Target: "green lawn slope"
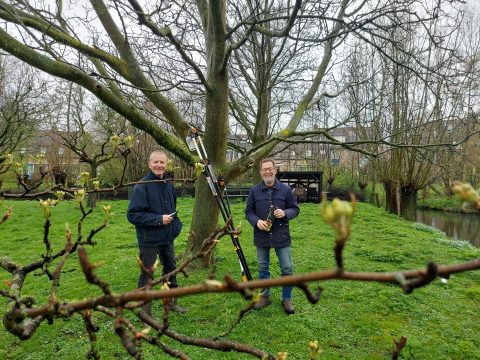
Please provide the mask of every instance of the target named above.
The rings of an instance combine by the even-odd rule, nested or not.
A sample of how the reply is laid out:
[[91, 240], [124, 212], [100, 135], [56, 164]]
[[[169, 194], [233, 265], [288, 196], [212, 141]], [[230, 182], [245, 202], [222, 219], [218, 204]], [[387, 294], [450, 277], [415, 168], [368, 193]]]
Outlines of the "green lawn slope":
[[[249, 313], [227, 338], [248, 343], [273, 353], [287, 351], [290, 359], [308, 359], [308, 341], [317, 339], [323, 351], [321, 359], [390, 359], [393, 348], [393, 338], [408, 337], [407, 344], [401, 354], [401, 359], [480, 359], [480, 270], [452, 276], [447, 284], [437, 281], [406, 296], [397, 285], [344, 281], [324, 281], [310, 284], [312, 288], [320, 286], [325, 289], [318, 304], [311, 305], [300, 290], [294, 290], [295, 315], [286, 316], [281, 309], [280, 289], [272, 289], [273, 304], [263, 310]], [[480, 256], [480, 251], [463, 242], [457, 243], [448, 239], [441, 233], [425, 226], [419, 226], [367, 204], [359, 203], [353, 223], [352, 235], [345, 248], [345, 269], [352, 271], [385, 271], [404, 270], [423, 267], [431, 260], [441, 264], [451, 264], [471, 260]], [[114, 292], [123, 292], [135, 288], [139, 271], [136, 261], [137, 251], [134, 227], [125, 218], [127, 201], [116, 201], [112, 204], [112, 216], [109, 226], [95, 237], [97, 245], [87, 248], [91, 260], [100, 264], [96, 273], [110, 283]], [[22, 341], [9, 334], [0, 324], [0, 359], [80, 359], [86, 357], [89, 343], [81, 315], [76, 315], [69, 319], [57, 319], [51, 326], [44, 322], [30, 340]], [[189, 309], [187, 315], [171, 314], [171, 328], [191, 336], [210, 337], [223, 333], [237, 317], [240, 310], [249, 304], [237, 294], [208, 294], [179, 299]], [[294, 272], [301, 273], [330, 269], [335, 265], [333, 254], [334, 234], [318, 216], [318, 205], [302, 203], [300, 216], [291, 223]], [[12, 217], [0, 227], [0, 256], [8, 256], [22, 264], [36, 260], [43, 251], [43, 218], [37, 202], [4, 201], [1, 206], [12, 205], [14, 210]], [[188, 278], [179, 275], [180, 285], [199, 284], [210, 275], [220, 280], [228, 273], [239, 279], [239, 264], [229, 238], [222, 238], [215, 252], [215, 265], [212, 269], [191, 271]], [[69, 301], [102, 294], [99, 289], [86, 283], [75, 254], [66, 263], [59, 290], [59, 299]], [[54, 249], [63, 248], [65, 241], [65, 223], [69, 223], [75, 237], [80, 214], [74, 202], [63, 202], [53, 209], [51, 237]], [[102, 359], [129, 359], [114, 331], [113, 321], [102, 314], [94, 313], [94, 321], [99, 327], [98, 338]], [[253, 276], [257, 274], [255, 250], [252, 244], [252, 229], [243, 216], [244, 202], [233, 205], [234, 218], [237, 225], [241, 223], [241, 242]], [[193, 359], [250, 359], [246, 355], [233, 352], [225, 353], [183, 345], [161, 338], [170, 346], [179, 348]], [[39, 273], [28, 278], [22, 294], [36, 297], [38, 303], [46, 302], [51, 286]], [[193, 199], [179, 199], [178, 213], [186, 225], [176, 242], [177, 255], [184, 252]], [[102, 222], [103, 214], [99, 206], [83, 225], [84, 235]], [[169, 358], [157, 348], [144, 344], [143, 359]], [[272, 252], [272, 275], [279, 276], [278, 264]], [[161, 302], [154, 302], [153, 314], [161, 315]], [[10, 275], [0, 268], [0, 279], [9, 279]], [[0, 298], [0, 309], [5, 309], [5, 299]], [[141, 326], [137, 319], [130, 317], [137, 326]]]

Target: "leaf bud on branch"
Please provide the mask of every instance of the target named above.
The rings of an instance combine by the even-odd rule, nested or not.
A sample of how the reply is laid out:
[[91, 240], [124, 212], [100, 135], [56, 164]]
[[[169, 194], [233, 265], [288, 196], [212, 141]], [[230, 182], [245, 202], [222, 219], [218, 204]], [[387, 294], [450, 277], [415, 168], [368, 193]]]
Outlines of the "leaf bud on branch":
[[83, 186], [85, 186], [86, 187], [88, 182], [90, 178], [90, 173], [88, 172], [81, 172], [80, 174], [80, 178], [83, 184]]
[[14, 161], [14, 155], [12, 153], [8, 153], [4, 155], [4, 159], [3, 164], [8, 166], [13, 165]]
[[120, 137], [118, 135], [114, 135], [110, 137], [109, 141], [112, 147], [115, 149], [117, 148], [120, 142]]
[[134, 136], [130, 135], [128, 137], [127, 135], [124, 139], [125, 146], [130, 149], [133, 148], [134, 144], [135, 144], [135, 140]]
[[100, 190], [100, 181], [98, 180], [93, 180], [91, 181], [93, 189], [97, 191]]
[[57, 198], [58, 201], [62, 201], [64, 199], [65, 193], [64, 191], [55, 191], [54, 193]]
[[196, 177], [200, 176], [200, 175], [203, 171], [205, 166], [204, 165], [204, 164], [199, 163], [195, 163], [194, 166], [195, 167], [194, 176]]
[[328, 225], [329, 225], [336, 231], [337, 235], [337, 240], [342, 239], [346, 240], [350, 233], [350, 228], [354, 214], [355, 210], [355, 198], [352, 194], [352, 203], [350, 204], [337, 198], [333, 199], [333, 201], [329, 204], [327, 204], [325, 194], [323, 200], [320, 206], [320, 214]]
[[74, 192], [74, 196], [75, 200], [79, 202], [83, 202], [83, 201], [85, 197], [85, 191], [84, 189], [80, 189]]
[[322, 353], [322, 351], [319, 345], [318, 340], [313, 340], [315, 341], [310, 341], [308, 345], [309, 345], [310, 353], [310, 360], [312, 360], [316, 359], [318, 355]]
[[324, 219], [337, 233], [336, 244], [334, 248], [335, 256], [337, 267], [343, 271], [343, 261], [342, 252], [345, 244], [350, 235], [351, 224], [355, 211], [356, 198], [354, 194], [351, 195], [352, 199], [351, 205], [347, 202], [336, 198], [329, 204], [327, 204], [326, 194], [323, 194], [323, 198], [320, 207], [320, 214]]
[[43, 213], [45, 219], [49, 219], [51, 215], [51, 208], [55, 206], [58, 202], [58, 200], [48, 199], [46, 200], [40, 200], [39, 203]]

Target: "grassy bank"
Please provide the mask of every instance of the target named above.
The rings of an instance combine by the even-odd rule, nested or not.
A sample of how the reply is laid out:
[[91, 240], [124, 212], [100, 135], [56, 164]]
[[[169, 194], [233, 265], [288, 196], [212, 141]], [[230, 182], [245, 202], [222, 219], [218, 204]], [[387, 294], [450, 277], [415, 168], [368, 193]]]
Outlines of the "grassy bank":
[[430, 199], [418, 200], [418, 207], [427, 209], [447, 211], [451, 212], [468, 213], [474, 213], [478, 212], [474, 209], [471, 209], [463, 206], [463, 202], [457, 199], [453, 198], [434, 198]]
[[[398, 286], [381, 284], [340, 281], [319, 282], [310, 285], [325, 288], [318, 305], [310, 305], [300, 290], [294, 290], [294, 301], [297, 312], [291, 316], [284, 315], [280, 305], [280, 289], [272, 289], [273, 304], [261, 311], [249, 313], [227, 338], [245, 342], [274, 353], [287, 351], [290, 359], [308, 359], [308, 341], [317, 339], [324, 352], [321, 359], [390, 359], [393, 346], [392, 338], [408, 337], [407, 345], [402, 352], [401, 359], [480, 359], [480, 271], [454, 275], [445, 285], [439, 281], [405, 296]], [[424, 267], [430, 259], [445, 265], [465, 261], [480, 257], [480, 250], [466, 245], [460, 247], [429, 227], [419, 227], [367, 204], [359, 204], [350, 238], [345, 250], [345, 266], [347, 270], [390, 271]], [[120, 292], [132, 289], [136, 285], [138, 270], [135, 258], [137, 253], [134, 229], [125, 219], [126, 201], [111, 202], [113, 214], [110, 225], [95, 237], [98, 243], [94, 248], [87, 248], [91, 260], [102, 263], [96, 273], [111, 284], [113, 291]], [[31, 339], [22, 342], [0, 327], [0, 359], [84, 359], [90, 345], [81, 317], [76, 314], [72, 319], [56, 320], [52, 326], [44, 323]], [[192, 336], [209, 337], [223, 333], [237, 317], [239, 310], [247, 306], [247, 302], [235, 294], [209, 294], [179, 299], [189, 310], [186, 315], [172, 314], [171, 328]], [[317, 204], [302, 204], [300, 216], [291, 223], [294, 272], [300, 273], [329, 269], [334, 266], [333, 250], [334, 234], [319, 218]], [[25, 263], [35, 260], [43, 251], [43, 221], [38, 205], [33, 202], [3, 202], [14, 207], [13, 217], [0, 226], [0, 256], [9, 256], [17, 262]], [[87, 285], [75, 254], [66, 265], [58, 297], [67, 301], [101, 294], [98, 288]], [[104, 359], [129, 358], [114, 331], [113, 321], [100, 314], [94, 314], [94, 320], [98, 327], [99, 350]], [[75, 235], [79, 214], [73, 203], [60, 203], [53, 211], [51, 237], [55, 250], [64, 246], [64, 223], [69, 222]], [[229, 239], [223, 237], [216, 250], [214, 278], [221, 279], [227, 272], [239, 279], [238, 261]], [[243, 233], [239, 236], [253, 275], [257, 273], [251, 228], [243, 216], [244, 202], [232, 206], [237, 225], [241, 220]], [[193, 359], [250, 359], [244, 355], [183, 346], [165, 339], [166, 343], [183, 350]], [[43, 276], [30, 276], [23, 295], [33, 295], [41, 304], [48, 298], [50, 287]], [[184, 250], [193, 199], [180, 199], [178, 211], [186, 226], [176, 242], [177, 254]], [[209, 270], [196, 270], [188, 278], [178, 277], [181, 286], [201, 283], [209, 274]], [[104, 216], [98, 207], [83, 226], [85, 233], [100, 224]], [[159, 349], [143, 345], [143, 359], [168, 358]], [[274, 277], [279, 275], [276, 257], [272, 256]], [[156, 301], [153, 314], [161, 315], [161, 305]], [[1, 279], [8, 279], [10, 275], [0, 268]], [[0, 309], [5, 309], [5, 300], [0, 298]]]

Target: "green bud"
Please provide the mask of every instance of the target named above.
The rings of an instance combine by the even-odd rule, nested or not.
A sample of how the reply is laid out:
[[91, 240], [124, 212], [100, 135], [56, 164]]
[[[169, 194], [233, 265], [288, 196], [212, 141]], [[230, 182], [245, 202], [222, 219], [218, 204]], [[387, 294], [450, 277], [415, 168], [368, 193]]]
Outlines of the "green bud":
[[133, 147], [135, 143], [135, 139], [134, 136], [130, 135], [128, 136], [126, 136], [124, 140], [125, 144], [128, 148], [132, 148]]
[[92, 182], [92, 186], [94, 190], [99, 190], [100, 188], [100, 181], [98, 180], [93, 180]]
[[200, 175], [204, 169], [204, 164], [199, 163], [195, 163], [195, 177], [201, 176]]
[[85, 191], [84, 189], [80, 189], [74, 192], [74, 197], [76, 201], [81, 202], [84, 200], [85, 196]]
[[109, 142], [111, 143], [112, 147], [116, 148], [119, 145], [120, 141], [120, 137], [118, 135], [114, 135], [110, 137]]
[[83, 172], [80, 174], [80, 178], [82, 182], [84, 185], [85, 187], [88, 182], [90, 178], [90, 173], [88, 172]]
[[49, 219], [51, 215], [51, 208], [57, 204], [58, 202], [57, 200], [49, 199], [45, 200], [40, 200], [39, 203], [43, 213], [45, 219]]
[[55, 193], [54, 193], [58, 200], [60, 201], [64, 199], [65, 193], [64, 191], [55, 191]]
[[102, 209], [104, 211], [105, 217], [105, 219], [107, 222], [110, 216], [111, 210], [111, 205], [104, 205], [103, 204]]
[[335, 219], [335, 213], [332, 207], [330, 206], [328, 206], [325, 210], [323, 216], [326, 222], [328, 223], [332, 223]]
[[14, 155], [12, 153], [8, 153], [4, 155], [4, 164], [7, 165], [12, 165], [14, 162]]

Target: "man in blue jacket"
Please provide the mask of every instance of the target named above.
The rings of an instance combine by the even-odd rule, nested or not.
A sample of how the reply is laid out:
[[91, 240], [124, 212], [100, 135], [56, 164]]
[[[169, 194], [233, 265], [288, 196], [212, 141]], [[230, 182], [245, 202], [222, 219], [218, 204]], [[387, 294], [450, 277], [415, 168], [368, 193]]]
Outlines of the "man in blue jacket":
[[[270, 248], [274, 249], [279, 261], [282, 276], [293, 275], [293, 268], [291, 254], [291, 239], [289, 229], [289, 220], [297, 217], [300, 211], [290, 187], [280, 182], [275, 178], [276, 172], [275, 163], [273, 159], [268, 158], [261, 161], [260, 166], [260, 172], [263, 181], [250, 189], [245, 212], [248, 221], [254, 228], [254, 242], [257, 252], [259, 279], [270, 279]], [[283, 286], [282, 291], [282, 304], [284, 311], [288, 314], [294, 314], [292, 299], [292, 286]], [[258, 310], [270, 304], [270, 289], [263, 289], [261, 297], [254, 307]]]
[[[165, 153], [161, 151], [154, 151], [150, 156], [148, 165], [151, 171], [140, 182], [134, 187], [129, 204], [127, 215], [128, 221], [135, 225], [141, 261], [146, 269], [152, 270], [158, 256], [163, 267], [162, 275], [165, 275], [176, 269], [174, 249], [174, 240], [179, 234], [182, 228], [182, 224], [176, 213], [176, 198], [174, 186], [171, 181], [157, 181], [164, 180], [168, 159]], [[138, 280], [138, 287], [146, 286], [148, 279], [148, 273], [142, 271]], [[177, 304], [176, 299], [171, 299], [169, 309], [178, 312], [187, 312]], [[168, 280], [170, 288], [178, 287], [176, 276], [170, 276]], [[151, 316], [151, 301], [144, 305], [143, 310]]]

